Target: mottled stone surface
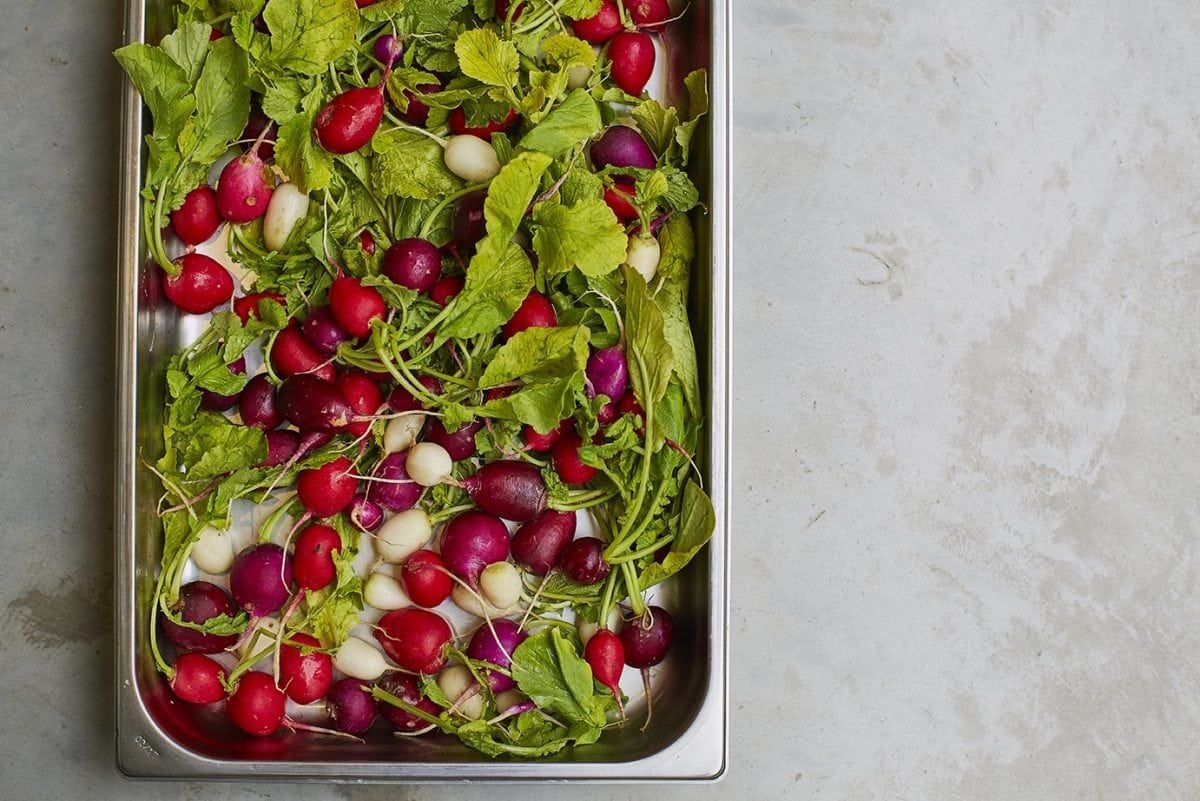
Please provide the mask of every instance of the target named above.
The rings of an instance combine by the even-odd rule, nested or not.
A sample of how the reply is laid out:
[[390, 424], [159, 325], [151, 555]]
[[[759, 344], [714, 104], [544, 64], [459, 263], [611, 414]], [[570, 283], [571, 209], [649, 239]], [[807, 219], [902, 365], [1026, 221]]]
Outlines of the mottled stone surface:
[[[712, 788], [583, 788], [571, 799], [797, 798], [832, 799], [1188, 799], [1200, 797], [1200, 594], [1196, 591], [1200, 422], [1200, 267], [1198, 6], [1157, 0], [880, 1], [737, 0], [736, 495], [731, 766], [725, 782]], [[2, 798], [384, 800], [563, 798], [562, 789], [230, 787], [128, 783], [113, 768], [109, 616], [112, 344], [116, 70], [106, 54], [120, 39], [116, 4], [85, 0], [71, 4], [9, 3], [0, 33], [1, 240], [9, 257], [0, 268], [0, 501], [5, 517], [0, 575]]]

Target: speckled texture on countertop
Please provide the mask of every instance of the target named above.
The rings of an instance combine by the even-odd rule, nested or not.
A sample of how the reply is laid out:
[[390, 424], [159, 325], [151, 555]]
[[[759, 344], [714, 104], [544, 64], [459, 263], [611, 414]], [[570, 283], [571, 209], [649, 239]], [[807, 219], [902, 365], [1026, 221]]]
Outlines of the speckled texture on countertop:
[[[736, 0], [736, 496], [731, 767], [725, 783], [705, 788], [579, 788], [572, 799], [1191, 799], [1200, 796], [1200, 597], [1196, 589], [1200, 426], [1200, 204], [1199, 5], [1158, 0], [884, 1]], [[358, 801], [561, 798], [562, 789], [341, 788], [135, 784], [120, 778], [112, 763], [109, 644], [112, 285], [117, 75], [106, 54], [120, 36], [113, 3], [84, 0], [71, 6], [11, 3], [0, 31], [0, 157], [6, 187], [0, 197], [0, 441], [0, 493], [6, 552], [0, 563], [0, 641], [3, 654], [0, 797], [351, 799]]]

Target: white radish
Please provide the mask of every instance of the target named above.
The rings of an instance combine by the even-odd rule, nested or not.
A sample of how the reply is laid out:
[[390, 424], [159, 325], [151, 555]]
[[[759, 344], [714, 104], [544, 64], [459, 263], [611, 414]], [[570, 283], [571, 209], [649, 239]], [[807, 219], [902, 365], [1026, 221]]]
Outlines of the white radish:
[[484, 701], [482, 693], [477, 690], [467, 698], [459, 699], [477, 684], [469, 669], [462, 665], [450, 665], [438, 674], [437, 683], [439, 687], [458, 712], [468, 719], [476, 720], [483, 716], [484, 709]]
[[422, 442], [414, 445], [409, 451], [405, 463], [405, 470], [416, 483], [428, 487], [443, 483], [450, 477], [453, 467], [453, 460], [443, 446], [432, 442]]
[[661, 254], [659, 242], [652, 236], [635, 235], [630, 237], [627, 252], [626, 263], [640, 274], [648, 282], [652, 280], [657, 272]]
[[411, 600], [404, 591], [400, 582], [392, 576], [381, 572], [373, 572], [367, 579], [364, 589], [364, 599], [367, 605], [383, 611], [391, 611], [408, 607], [412, 604]]
[[462, 610], [477, 617], [493, 619], [506, 617], [516, 611], [516, 605], [508, 608], [498, 608], [491, 605], [488, 601], [461, 584], [456, 584], [451, 595], [453, 601]]
[[201, 530], [191, 550], [191, 557], [199, 569], [209, 574], [218, 575], [229, 571], [234, 560], [234, 551], [228, 532], [211, 526], [205, 526]]
[[444, 158], [446, 166], [452, 173], [472, 183], [480, 183], [494, 178], [500, 171], [501, 166], [497, 154], [490, 143], [478, 137], [467, 134], [449, 137], [444, 149]]
[[271, 197], [263, 222], [263, 237], [268, 249], [274, 251], [281, 251], [299, 221], [307, 216], [310, 202], [308, 195], [300, 191], [296, 184], [288, 182], [276, 187]]
[[281, 623], [279, 619], [274, 617], [262, 617], [255, 622], [251, 634], [245, 637], [238, 648], [239, 658], [244, 658], [274, 646], [281, 628]]
[[422, 430], [425, 419], [423, 415], [415, 414], [406, 414], [389, 421], [385, 429], [384, 442], [384, 453], [389, 454], [406, 450], [413, 446]]
[[489, 564], [483, 569], [480, 575], [479, 583], [482, 596], [489, 604], [498, 609], [507, 609], [516, 605], [521, 598], [522, 584], [519, 572], [512, 563], [505, 561]]
[[[576, 625], [582, 644], [586, 646], [588, 642], [600, 628], [599, 623], [593, 623], [577, 615], [576, 618]], [[621, 622], [620, 613], [620, 609], [615, 605], [609, 614], [606, 628], [612, 631], [619, 631]]]
[[380, 527], [375, 537], [375, 547], [381, 559], [392, 564], [399, 564], [429, 541], [432, 535], [432, 527], [428, 517], [424, 511], [418, 508], [414, 508], [400, 512], [392, 516]]
[[348, 637], [334, 654], [334, 666], [340, 671], [350, 677], [369, 681], [377, 678], [387, 671], [388, 666], [382, 654], [372, 645], [361, 638]]
[[567, 75], [567, 84], [570, 89], [579, 89], [586, 85], [592, 74], [592, 69], [584, 65], [580, 64], [569, 68]]
[[495, 703], [498, 710], [503, 712], [512, 707], [528, 700], [527, 696], [516, 689], [511, 689], [495, 695]]

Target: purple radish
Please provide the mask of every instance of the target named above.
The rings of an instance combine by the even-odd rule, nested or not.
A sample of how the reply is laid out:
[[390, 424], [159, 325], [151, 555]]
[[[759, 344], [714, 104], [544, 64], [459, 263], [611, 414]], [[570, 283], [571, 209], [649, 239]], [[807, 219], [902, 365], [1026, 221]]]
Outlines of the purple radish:
[[[423, 697], [414, 676], [398, 671], [390, 671], [382, 676], [375, 684], [380, 689], [435, 717], [441, 713], [443, 709], [430, 699]], [[430, 726], [427, 721], [405, 710], [388, 703], [382, 703], [378, 708], [382, 717], [398, 731], [413, 732]]]
[[498, 460], [486, 464], [475, 473], [461, 482], [462, 486], [481, 509], [496, 516], [515, 521], [529, 521], [545, 509], [547, 500], [547, 490], [539, 469], [530, 463], [512, 460]]
[[[206, 581], [194, 581], [180, 587], [179, 599], [171, 608], [182, 620], [191, 623], [202, 624], [211, 619], [223, 615], [234, 616], [237, 611], [233, 601], [221, 587]], [[219, 652], [231, 646], [237, 639], [237, 635], [214, 635], [180, 625], [163, 615], [162, 620], [163, 630], [168, 639], [183, 651], [206, 654]]]
[[442, 533], [440, 551], [448, 567], [473, 588], [477, 588], [480, 574], [486, 566], [492, 563], [505, 561], [509, 555], [509, 536], [507, 528], [499, 518], [481, 511], [470, 510], [460, 513], [447, 523]]
[[[238, 403], [240, 393], [229, 395], [223, 395], [207, 390], [202, 391], [200, 405], [202, 409], [215, 412], [223, 412], [228, 410]], [[229, 370], [236, 375], [246, 375], [246, 363], [244, 357], [240, 357], [228, 366]]]
[[635, 618], [625, 623], [620, 632], [620, 637], [624, 650], [625, 663], [632, 667], [641, 669], [651, 667], [663, 661], [668, 653], [673, 641], [673, 623], [669, 614], [659, 606], [649, 606], [644, 616]]
[[297, 432], [287, 429], [277, 429], [266, 432], [266, 438], [268, 446], [268, 454], [266, 460], [258, 466], [273, 467], [288, 463], [296, 453], [301, 438]]
[[336, 324], [327, 305], [313, 308], [301, 326], [301, 330], [306, 340], [316, 349], [327, 356], [333, 356], [340, 344], [350, 339], [350, 335]]
[[608, 577], [611, 567], [603, 557], [604, 543], [599, 539], [592, 537], [586, 537], [570, 542], [561, 556], [561, 567], [565, 575], [577, 584], [588, 585], [597, 583]]
[[630, 167], [646, 169], [653, 169], [656, 165], [656, 158], [650, 147], [640, 133], [631, 127], [616, 125], [609, 128], [592, 144], [590, 152], [592, 162], [596, 169], [602, 169], [609, 166], [619, 168]]
[[363, 680], [352, 678], [345, 678], [333, 684], [326, 696], [326, 705], [334, 727], [339, 731], [350, 734], [360, 734], [370, 728], [376, 716], [377, 710], [376, 702], [367, 684]]
[[586, 368], [586, 376], [592, 390], [591, 396], [604, 395], [613, 401], [618, 400], [624, 395], [629, 383], [628, 366], [621, 347], [614, 346], [596, 351], [589, 357]]
[[298, 461], [317, 449], [331, 441], [333, 438], [333, 434], [327, 432], [310, 431], [303, 432], [298, 441], [296, 452], [292, 457], [293, 461]]
[[454, 461], [461, 461], [475, 455], [477, 448], [475, 438], [476, 433], [483, 427], [483, 423], [477, 420], [467, 423], [451, 432], [447, 431], [439, 418], [432, 417], [427, 420], [424, 432], [426, 440], [442, 446]]
[[244, 388], [239, 399], [239, 411], [244, 424], [267, 431], [274, 429], [283, 423], [284, 417], [278, 406], [276, 390], [266, 373], [262, 373], [252, 377]]
[[377, 530], [382, 524], [384, 517], [383, 512], [379, 505], [373, 501], [368, 499], [366, 494], [358, 493], [352, 500], [347, 512], [349, 518], [354, 525], [363, 530], [370, 532]]
[[373, 49], [375, 57], [385, 66], [397, 66], [404, 55], [404, 42], [392, 34], [385, 34], [376, 39]]
[[278, 394], [278, 406], [285, 419], [305, 431], [332, 433], [342, 430], [349, 424], [355, 414], [335, 384], [310, 374], [299, 374], [286, 379], [280, 386]]
[[407, 238], [396, 242], [388, 248], [383, 257], [382, 272], [395, 283], [419, 292], [429, 292], [437, 282], [441, 272], [441, 254], [435, 246], [426, 240], [418, 238]]
[[280, 546], [272, 543], [250, 545], [240, 552], [235, 559], [230, 572], [230, 588], [234, 599], [240, 607], [256, 617], [272, 614], [282, 608], [291, 594], [292, 574], [290, 555]]
[[423, 487], [411, 480], [405, 468], [407, 451], [390, 454], [382, 459], [373, 472], [371, 477], [382, 480], [369, 482], [367, 498], [384, 508], [394, 513], [412, 508], [420, 498]]
[[459, 200], [454, 215], [453, 226], [454, 242], [460, 252], [465, 253], [474, 249], [476, 245], [486, 234], [486, 220], [484, 214], [484, 203], [486, 199], [486, 192], [481, 190], [467, 195]]
[[[512, 654], [528, 635], [517, 623], [507, 619], [498, 619], [491, 622], [491, 626], [485, 625], [479, 627], [468, 644], [466, 654], [473, 659], [481, 660], [505, 669], [510, 667]], [[492, 669], [488, 674], [488, 682], [493, 692], [503, 692], [516, 686], [512, 678]]]
[[576, 516], [574, 512], [562, 512], [547, 508], [517, 530], [512, 540], [511, 547], [513, 558], [525, 568], [536, 575], [544, 575], [557, 566], [565, 550], [576, 534]]

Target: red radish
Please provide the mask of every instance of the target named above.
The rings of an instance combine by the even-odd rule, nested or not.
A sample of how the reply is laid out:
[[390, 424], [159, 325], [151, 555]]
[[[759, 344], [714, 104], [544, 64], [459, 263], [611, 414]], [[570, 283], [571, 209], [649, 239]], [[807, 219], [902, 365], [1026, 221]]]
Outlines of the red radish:
[[515, 110], [509, 109], [504, 119], [499, 121], [490, 121], [482, 126], [468, 126], [465, 111], [460, 107], [455, 109], [450, 113], [448, 123], [451, 133], [458, 135], [471, 135], [489, 142], [494, 134], [508, 130], [516, 123], [518, 116]]
[[544, 575], [558, 565], [565, 550], [575, 535], [577, 522], [575, 513], [546, 509], [524, 525], [514, 534], [511, 544], [512, 555], [516, 561], [535, 575]]
[[260, 143], [256, 143], [249, 151], [228, 163], [219, 176], [216, 193], [218, 210], [222, 218], [234, 223], [246, 223], [262, 217], [266, 212], [274, 187], [272, 174], [259, 154]]
[[557, 325], [557, 315], [554, 307], [546, 296], [532, 290], [524, 300], [511, 319], [502, 327], [502, 331], [506, 337], [511, 338], [520, 332], [532, 327], [553, 327]]
[[633, 128], [621, 125], [615, 125], [608, 128], [590, 147], [590, 159], [597, 170], [607, 167], [632, 167], [646, 169], [653, 169], [657, 162], [653, 151], [639, 132]]
[[458, 514], [447, 523], [442, 532], [440, 550], [449, 569], [473, 587], [477, 587], [480, 574], [486, 566], [492, 563], [505, 561], [509, 555], [509, 534], [507, 528], [499, 518], [481, 511], [470, 510]]
[[570, 431], [563, 435], [555, 445], [552, 452], [552, 459], [553, 465], [560, 478], [567, 484], [573, 486], [579, 486], [587, 483], [597, 474], [598, 469], [581, 461], [579, 454], [579, 450], [582, 445], [582, 440], [576, 432]]
[[495, 7], [497, 18], [503, 21], [514, 22], [519, 20], [524, 11], [524, 3], [520, 2], [516, 2], [511, 14], [511, 19], [509, 16], [509, 9], [510, 5], [509, 0], [496, 0]]
[[476, 446], [475, 435], [483, 426], [482, 422], [477, 420], [463, 425], [452, 432], [447, 432], [440, 419], [430, 417], [425, 427], [425, 440], [443, 446], [454, 461], [460, 461], [472, 457], [476, 452]]
[[561, 567], [565, 575], [577, 584], [588, 585], [598, 583], [607, 577], [611, 569], [610, 564], [603, 559], [604, 542], [591, 536], [571, 541], [564, 551], [561, 558]]
[[608, 53], [611, 64], [611, 72], [614, 82], [622, 89], [631, 95], [637, 96], [641, 95], [654, 69], [656, 56], [653, 40], [647, 33], [623, 31], [615, 36], [610, 43]]
[[617, 419], [618, 415], [616, 404], [612, 401], [608, 401], [597, 411], [596, 416], [597, 422], [602, 426], [608, 426]]
[[528, 462], [509, 460], [497, 460], [484, 465], [478, 471], [461, 482], [462, 486], [481, 509], [489, 514], [515, 521], [529, 521], [546, 508], [547, 490], [539, 469]]
[[355, 414], [337, 385], [310, 374], [299, 374], [286, 379], [279, 387], [277, 399], [279, 409], [288, 421], [305, 431], [334, 433], [346, 428]]
[[615, 177], [613, 185], [604, 189], [603, 199], [619, 220], [624, 224], [638, 218], [639, 214], [637, 209], [632, 205], [631, 201], [636, 190], [634, 181], [625, 177]]
[[439, 554], [423, 548], [410, 555], [401, 568], [400, 579], [404, 591], [416, 605], [426, 607], [436, 607], [449, 597], [453, 588], [453, 580], [445, 573], [445, 563]]
[[555, 428], [545, 434], [538, 433], [532, 426], [527, 425], [523, 426], [523, 438], [529, 450], [539, 454], [550, 451], [561, 436], [572, 428], [573, 424], [572, 420], [564, 420]]
[[331, 382], [336, 374], [334, 366], [308, 342], [297, 327], [289, 327], [279, 332], [271, 346], [270, 358], [272, 366], [276, 374], [284, 378], [299, 374], [307, 373]]
[[486, 192], [482, 190], [465, 195], [458, 201], [454, 215], [453, 224], [454, 243], [462, 254], [471, 251], [486, 234], [486, 220], [484, 214], [484, 203], [486, 199]]
[[221, 222], [217, 209], [216, 192], [206, 184], [193, 189], [186, 195], [181, 206], [170, 214], [171, 226], [181, 241], [188, 245], [198, 245], [206, 241], [215, 233]]
[[465, 284], [464, 278], [457, 276], [448, 276], [439, 280], [433, 287], [430, 292], [430, 298], [440, 306], [445, 307], [456, 296], [461, 292]]
[[426, 240], [414, 237], [400, 240], [391, 245], [383, 256], [382, 272], [396, 283], [419, 292], [426, 292], [432, 289], [440, 276], [442, 259], [439, 251], [434, 245]]
[[360, 679], [346, 677], [332, 686], [326, 699], [327, 706], [334, 728], [348, 734], [361, 734], [370, 728], [376, 716], [377, 709], [375, 699], [371, 693], [369, 684]]
[[492, 387], [484, 392], [484, 402], [487, 403], [510, 396], [514, 392], [516, 388], [512, 386]]
[[618, 411], [620, 415], [629, 414], [633, 414], [639, 416], [644, 416], [644, 411], [631, 391], [625, 393], [618, 402]]
[[247, 124], [239, 140], [258, 141], [260, 137], [264, 137], [259, 146], [259, 154], [263, 160], [270, 160], [274, 154], [274, 143], [265, 139], [264, 131], [274, 123], [261, 109], [260, 103], [256, 99], [252, 104]]
[[[202, 391], [200, 407], [206, 411], [223, 412], [228, 410], [238, 403], [240, 393], [229, 395], [223, 395], [207, 390]], [[246, 365], [244, 357], [240, 357], [228, 365], [229, 370], [236, 375], [246, 375]]]
[[328, 306], [320, 306], [311, 310], [301, 326], [301, 330], [306, 340], [318, 351], [326, 356], [331, 356], [335, 354], [340, 344], [351, 339], [350, 335], [335, 321]]
[[313, 451], [332, 440], [334, 434], [326, 432], [309, 431], [303, 433], [299, 439], [296, 452], [293, 457], [296, 461], [303, 458]]
[[[416, 93], [406, 90], [403, 93], [408, 102], [406, 109], [399, 114], [403, 120], [415, 126], [422, 127], [426, 125], [430, 111], [430, 107], [420, 101]], [[423, 95], [442, 91], [442, 85], [432, 83], [417, 86], [417, 91]]]
[[582, 20], [577, 20], [572, 23], [572, 29], [576, 36], [592, 44], [603, 44], [624, 29], [618, 8], [614, 0], [603, 0], [600, 9], [593, 17]]
[[247, 323], [251, 317], [261, 319], [259, 303], [264, 300], [272, 300], [286, 308], [286, 298], [281, 294], [274, 292], [260, 292], [235, 298], [233, 302], [233, 309], [243, 324]]
[[334, 280], [329, 292], [329, 308], [336, 323], [353, 337], [366, 337], [370, 332], [370, 324], [373, 319], [381, 318], [387, 313], [387, 306], [381, 294], [372, 287], [364, 286], [359, 279], [351, 277], [342, 277]]
[[388, 657], [400, 667], [411, 672], [429, 675], [436, 674], [447, 662], [445, 649], [453, 640], [452, 630], [444, 618], [428, 610], [417, 608], [407, 608], [390, 612], [381, 618], [374, 635]]
[[312, 524], [297, 535], [293, 551], [293, 571], [297, 585], [303, 589], [315, 591], [323, 589], [335, 580], [337, 571], [332, 555], [342, 549], [341, 538], [333, 528], [320, 524]]
[[595, 351], [589, 358], [586, 367], [586, 376], [592, 390], [591, 396], [604, 395], [614, 401], [622, 397], [628, 388], [629, 380], [628, 366], [622, 348], [617, 345]]
[[[441, 708], [430, 699], [423, 697], [416, 680], [413, 676], [397, 671], [390, 671], [382, 676], [375, 684], [380, 689], [435, 717], [441, 713]], [[399, 707], [385, 703], [378, 706], [381, 716], [398, 731], [411, 732], [426, 728], [429, 724], [423, 719]]]
[[296, 453], [299, 443], [300, 437], [297, 432], [286, 429], [278, 429], [265, 432], [268, 446], [268, 457], [258, 466], [273, 467], [287, 463]]
[[367, 7], [374, 4], [378, 0], [355, 0], [357, 8], [362, 8]]
[[[330, 655], [316, 650], [306, 650], [284, 642], [279, 651], [279, 682], [289, 698], [300, 704], [309, 704], [325, 696], [333, 682], [333, 663]], [[291, 640], [311, 649], [319, 649], [322, 643], [314, 637], [305, 633], [295, 633], [289, 636]]]
[[214, 28], [210, 31], [209, 38], [210, 42], [216, 41], [224, 37], [225, 33], [219, 29]]
[[281, 547], [273, 543], [264, 543], [246, 547], [236, 557], [230, 571], [230, 589], [234, 599], [240, 607], [255, 617], [269, 615], [279, 610], [291, 595], [292, 573], [291, 556]]
[[352, 473], [353, 465], [349, 459], [343, 455], [317, 468], [301, 470], [296, 480], [296, 489], [301, 502], [311, 515], [318, 518], [331, 517], [346, 508], [353, 499], [357, 489], [357, 480]]
[[611, 691], [620, 708], [621, 702], [621, 693], [619, 685], [624, 666], [624, 648], [620, 637], [608, 629], [600, 628], [588, 641], [585, 648], [584, 656], [596, 680]]
[[407, 452], [403, 451], [390, 454], [383, 458], [372, 473], [372, 478], [377, 479], [369, 483], [368, 498], [389, 511], [398, 512], [413, 508], [420, 498], [424, 488], [412, 480], [405, 467]]
[[[339, 374], [335, 382], [336, 386], [349, 405], [350, 409], [358, 416], [368, 416], [376, 414], [383, 404], [383, 394], [378, 384], [364, 372], [357, 370], [347, 370]], [[365, 434], [370, 428], [371, 420], [352, 420], [346, 428], [356, 438]]]
[[274, 678], [266, 673], [251, 670], [240, 678], [237, 686], [226, 705], [226, 712], [232, 722], [242, 731], [255, 736], [267, 736], [276, 732], [283, 723], [286, 709], [286, 696], [275, 684]]
[[390, 69], [388, 65], [378, 85], [374, 86], [349, 89], [333, 98], [318, 112], [313, 124], [316, 139], [326, 151], [336, 154], [347, 154], [358, 150], [369, 142], [377, 130], [384, 115], [384, 88]]
[[375, 255], [376, 251], [376, 242], [372, 233], [369, 230], [365, 229], [360, 232], [359, 236], [360, 246], [363, 252], [369, 256]]
[[166, 275], [164, 282], [164, 292], [170, 302], [183, 311], [192, 314], [207, 313], [230, 300], [234, 290], [234, 280], [222, 265], [210, 257], [197, 253], [189, 253], [178, 258], [175, 263], [180, 268], [176, 275]]
[[383, 512], [379, 505], [367, 498], [366, 494], [360, 493], [354, 496], [347, 512], [350, 521], [360, 529], [370, 532], [376, 531], [384, 521]]
[[[182, 620], [188, 623], [200, 624], [223, 615], [233, 617], [237, 611], [233, 601], [223, 588], [206, 581], [194, 581], [181, 586], [178, 599], [171, 609]], [[161, 619], [163, 631], [169, 640], [183, 651], [199, 653], [219, 653], [237, 641], [237, 635], [216, 635], [207, 633], [178, 624], [164, 615]]]
[[284, 417], [278, 406], [276, 389], [266, 373], [260, 373], [249, 380], [239, 397], [239, 410], [243, 421], [246, 425], [268, 431], [282, 424]]
[[[489, 663], [503, 669], [510, 668], [512, 654], [529, 635], [516, 623], [507, 619], [497, 619], [478, 628], [467, 646], [466, 653], [468, 657]], [[496, 670], [489, 670], [488, 675], [488, 683], [494, 693], [504, 692], [517, 686], [512, 678]]]
[[178, 657], [174, 665], [174, 674], [170, 681], [170, 687], [177, 697], [187, 702], [197, 704], [212, 704], [225, 698], [226, 692], [222, 681], [228, 673], [221, 664], [207, 656], [195, 653], [184, 653]]
[[[388, 407], [395, 412], [403, 412], [421, 410], [427, 407], [402, 386], [398, 384], [388, 397]], [[425, 375], [417, 376], [417, 381], [430, 395], [443, 395], [444, 389], [437, 378]]]
[[668, 21], [671, 15], [671, 9], [668, 0], [626, 0], [625, 7], [634, 23], [639, 26], [659, 26]]
[[619, 633], [624, 650], [625, 663], [632, 667], [642, 669], [657, 665], [665, 659], [673, 640], [673, 623], [669, 614], [659, 606], [649, 606], [645, 615], [626, 622]]

